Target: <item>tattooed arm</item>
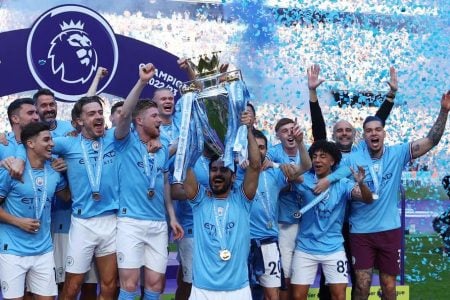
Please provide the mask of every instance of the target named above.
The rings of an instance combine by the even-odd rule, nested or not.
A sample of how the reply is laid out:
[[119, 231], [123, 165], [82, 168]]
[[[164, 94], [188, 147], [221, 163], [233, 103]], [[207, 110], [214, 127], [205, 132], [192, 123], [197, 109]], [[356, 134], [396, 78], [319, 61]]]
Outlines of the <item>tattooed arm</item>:
[[412, 154], [412, 158], [416, 158], [423, 155], [439, 143], [445, 129], [446, 124], [450, 107], [450, 91], [446, 91], [448, 92], [442, 96], [441, 103], [441, 108], [438, 116], [433, 126], [430, 131], [426, 137], [412, 142], [411, 148]]

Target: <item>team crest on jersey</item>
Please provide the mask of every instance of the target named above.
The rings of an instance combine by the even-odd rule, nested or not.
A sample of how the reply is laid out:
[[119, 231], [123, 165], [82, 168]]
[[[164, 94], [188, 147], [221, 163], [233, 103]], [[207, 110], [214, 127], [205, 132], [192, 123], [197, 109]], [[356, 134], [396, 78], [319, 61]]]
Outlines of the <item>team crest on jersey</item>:
[[114, 33], [110, 26], [105, 19], [94, 11], [85, 7], [77, 5], [63, 5], [51, 9], [39, 17], [33, 25], [27, 43], [27, 55], [28, 65], [34, 78], [39, 85], [53, 90], [56, 96], [64, 100], [78, 100], [88, 89], [99, 66], [103, 66], [109, 70], [108, 80], [100, 85], [98, 91], [101, 92], [109, 83], [113, 77], [117, 67], [118, 59], [118, 48]]
[[100, 143], [98, 141], [94, 141], [93, 143], [92, 141], [92, 148], [94, 151], [98, 151], [100, 147]]
[[41, 187], [44, 185], [44, 181], [43, 177], [39, 176], [37, 178], [36, 176], [35, 182], [36, 186]]

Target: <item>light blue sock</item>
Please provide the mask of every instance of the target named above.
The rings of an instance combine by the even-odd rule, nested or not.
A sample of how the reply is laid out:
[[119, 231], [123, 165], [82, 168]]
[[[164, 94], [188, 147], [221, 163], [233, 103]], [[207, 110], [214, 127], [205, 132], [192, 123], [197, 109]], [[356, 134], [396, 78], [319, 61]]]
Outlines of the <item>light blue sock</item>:
[[118, 300], [132, 300], [139, 299], [140, 295], [140, 294], [138, 291], [138, 290], [130, 292], [125, 290], [121, 288], [120, 291], [119, 295]]
[[155, 292], [151, 290], [147, 289], [144, 289], [144, 300], [159, 300], [160, 298], [160, 294], [159, 292]]

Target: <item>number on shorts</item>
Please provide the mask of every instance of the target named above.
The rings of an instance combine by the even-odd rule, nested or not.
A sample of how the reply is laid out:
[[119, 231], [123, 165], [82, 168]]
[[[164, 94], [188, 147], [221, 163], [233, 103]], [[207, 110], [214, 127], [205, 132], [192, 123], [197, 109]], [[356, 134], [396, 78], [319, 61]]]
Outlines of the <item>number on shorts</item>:
[[280, 266], [281, 268], [280, 263], [282, 262], [278, 261], [278, 263], [274, 261], [272, 261], [268, 263], [268, 266], [273, 269], [271, 269], [270, 275], [275, 275], [276, 277], [280, 271]]
[[342, 273], [347, 273], [348, 271], [348, 261], [344, 261], [340, 260], [338, 261], [337, 262], [337, 272]]

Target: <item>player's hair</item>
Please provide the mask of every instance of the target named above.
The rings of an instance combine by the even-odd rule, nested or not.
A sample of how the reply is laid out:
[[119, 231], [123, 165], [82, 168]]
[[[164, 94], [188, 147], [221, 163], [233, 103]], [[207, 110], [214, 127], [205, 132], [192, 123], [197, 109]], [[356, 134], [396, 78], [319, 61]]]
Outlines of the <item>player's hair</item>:
[[36, 136], [41, 132], [43, 131], [50, 130], [50, 126], [47, 124], [43, 122], [34, 122], [36, 123], [32, 123], [28, 124], [22, 129], [20, 139], [21, 137], [21, 142], [26, 148], [27, 146], [26, 142], [32, 138]]

